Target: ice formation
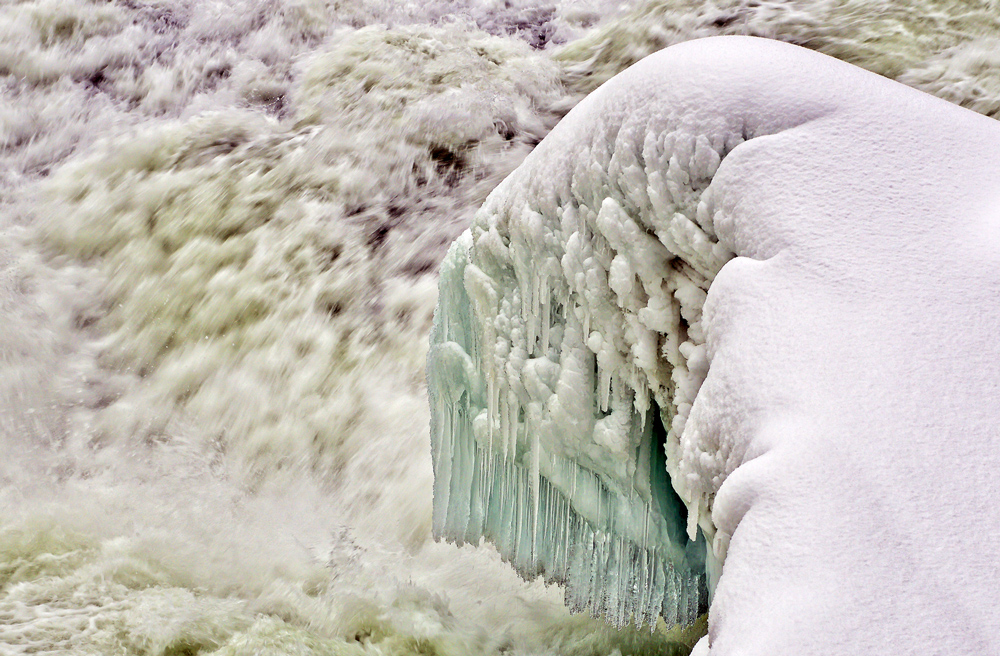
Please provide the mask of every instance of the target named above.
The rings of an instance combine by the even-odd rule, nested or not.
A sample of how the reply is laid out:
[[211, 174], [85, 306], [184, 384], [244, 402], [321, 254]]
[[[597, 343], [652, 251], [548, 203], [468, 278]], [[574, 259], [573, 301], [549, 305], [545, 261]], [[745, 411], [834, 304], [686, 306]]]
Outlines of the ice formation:
[[614, 91], [599, 92], [571, 114], [486, 202], [470, 231], [457, 241], [441, 269], [441, 290], [429, 366], [436, 471], [435, 528], [438, 534], [463, 542], [488, 537], [523, 572], [566, 582], [569, 605], [606, 616], [615, 623], [653, 624], [660, 614], [670, 623], [692, 623], [705, 608], [708, 594], [703, 539], [698, 536], [697, 509], [690, 515], [669, 484], [667, 472], [706, 365], [701, 310], [711, 280], [732, 254], [717, 243], [711, 224], [711, 198], [704, 194], [723, 157], [746, 137], [740, 129], [691, 130], [667, 103], [655, 103], [669, 114], [623, 126], [598, 105]]
[[[997, 294], [999, 127], [995, 122], [829, 57], [781, 43], [745, 37], [720, 37], [672, 46], [615, 77], [580, 104], [491, 196], [445, 260], [429, 361], [437, 534], [460, 542], [489, 538], [521, 573], [566, 581], [569, 605], [604, 614], [618, 624], [649, 621], [659, 612], [669, 621], [690, 622], [713, 589], [709, 634], [696, 649], [699, 654], [850, 653], [998, 653], [1000, 610], [991, 597], [998, 588], [995, 417], [988, 401], [1000, 387]], [[926, 627], [935, 626], [936, 644], [927, 645]]]

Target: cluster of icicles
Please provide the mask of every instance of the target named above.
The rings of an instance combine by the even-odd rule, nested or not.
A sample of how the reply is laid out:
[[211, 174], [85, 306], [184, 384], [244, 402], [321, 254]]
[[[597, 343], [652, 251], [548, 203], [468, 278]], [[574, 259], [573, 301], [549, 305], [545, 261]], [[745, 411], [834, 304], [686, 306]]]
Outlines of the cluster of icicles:
[[456, 241], [441, 268], [441, 288], [428, 366], [435, 476], [434, 529], [437, 536], [460, 543], [487, 539], [524, 576], [563, 582], [569, 607], [604, 617], [619, 627], [631, 622], [652, 627], [661, 615], [668, 625], [692, 623], [707, 607], [709, 594], [702, 509], [685, 502], [671, 471], [684, 423], [707, 368], [700, 314], [710, 282], [732, 254], [715, 241], [710, 181], [724, 156], [740, 142], [685, 134], [680, 129], [625, 136], [603, 125], [584, 148], [568, 148], [576, 134], [559, 135], [559, 127], [488, 199], [469, 230]]

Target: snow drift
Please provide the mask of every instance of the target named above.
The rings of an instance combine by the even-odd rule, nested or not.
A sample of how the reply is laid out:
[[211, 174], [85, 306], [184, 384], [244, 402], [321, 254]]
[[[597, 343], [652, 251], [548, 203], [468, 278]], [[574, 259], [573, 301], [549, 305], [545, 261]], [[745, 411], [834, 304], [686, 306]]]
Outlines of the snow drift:
[[566, 582], [567, 602], [617, 622], [692, 622], [712, 598], [709, 635], [695, 649], [699, 654], [1000, 653], [1000, 558], [999, 453], [995, 398], [1000, 388], [1000, 124], [837, 60], [787, 44], [740, 36], [686, 42], [651, 56], [614, 78], [581, 103], [491, 195], [444, 262], [428, 373], [432, 402], [436, 535], [461, 542], [487, 538], [523, 573]]

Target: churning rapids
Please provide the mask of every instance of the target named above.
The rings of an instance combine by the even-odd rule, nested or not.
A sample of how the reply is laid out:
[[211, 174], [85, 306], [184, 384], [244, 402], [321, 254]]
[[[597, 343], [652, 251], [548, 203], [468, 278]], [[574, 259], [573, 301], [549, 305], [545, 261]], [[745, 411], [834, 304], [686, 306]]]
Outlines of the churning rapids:
[[922, 0], [904, 3], [863, 0], [651, 0], [620, 5], [606, 0], [565, 0], [548, 4], [492, 0], [116, 0], [0, 1], [0, 495], [0, 654], [685, 654], [705, 627], [616, 629], [599, 619], [568, 613], [558, 586], [522, 581], [489, 545], [457, 547], [431, 540], [432, 474], [424, 365], [441, 258], [487, 195], [582, 97], [635, 61], [672, 43], [720, 33], [777, 38], [824, 52], [995, 118], [1000, 117], [1000, 4], [992, 0]]

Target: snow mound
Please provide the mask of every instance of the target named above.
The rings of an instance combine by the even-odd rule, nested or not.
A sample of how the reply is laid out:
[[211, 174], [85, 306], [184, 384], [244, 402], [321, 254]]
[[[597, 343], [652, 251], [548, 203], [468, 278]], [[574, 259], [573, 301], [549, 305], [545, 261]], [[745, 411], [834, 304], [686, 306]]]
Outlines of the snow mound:
[[[1000, 583], [995, 410], [988, 403], [1000, 387], [1000, 305], [1000, 124], [834, 59], [786, 44], [741, 36], [686, 42], [647, 58], [605, 84], [577, 107], [493, 193], [445, 261], [429, 363], [435, 476], [435, 533], [460, 542], [488, 537], [521, 572], [567, 582], [568, 603], [617, 622], [692, 621], [713, 591], [709, 635], [696, 649], [702, 654], [847, 653], [999, 653], [1000, 607], [991, 600]], [[926, 641], [926, 626], [937, 628], [935, 645]]]

